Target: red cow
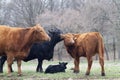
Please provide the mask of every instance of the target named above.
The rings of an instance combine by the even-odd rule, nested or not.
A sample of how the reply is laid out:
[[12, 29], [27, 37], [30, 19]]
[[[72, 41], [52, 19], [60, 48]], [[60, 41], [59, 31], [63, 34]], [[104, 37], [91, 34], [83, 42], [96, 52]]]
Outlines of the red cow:
[[104, 46], [102, 37], [100, 33], [96, 32], [88, 32], [90, 33], [77, 34], [73, 34], [69, 33], [65, 34], [62, 34], [61, 37], [62, 38], [64, 39], [64, 44], [66, 48], [68, 53], [72, 56], [73, 59], [74, 57], [74, 63], [75, 67], [74, 68], [74, 72], [77, 73], [79, 72], [79, 58], [82, 57], [86, 57], [88, 62], [88, 67], [86, 73], [86, 75], [89, 75], [90, 74], [90, 70], [92, 65], [93, 59], [92, 61], [92, 56], [95, 56], [93, 55], [98, 54], [99, 56], [99, 60], [101, 67], [102, 70], [101, 73], [102, 76], [105, 76], [104, 67]]
[[3, 55], [7, 56], [8, 72], [9, 76], [11, 72], [10, 68], [12, 64], [14, 59], [18, 60], [17, 61], [18, 69], [18, 75], [21, 75], [21, 60], [25, 58], [25, 56], [26, 58], [28, 54], [33, 43], [46, 41], [50, 40], [50, 38], [44, 30], [40, 25], [37, 25], [33, 27], [29, 28], [20, 28], [5, 26], [1, 25], [0, 28], [0, 56], [5, 56]]

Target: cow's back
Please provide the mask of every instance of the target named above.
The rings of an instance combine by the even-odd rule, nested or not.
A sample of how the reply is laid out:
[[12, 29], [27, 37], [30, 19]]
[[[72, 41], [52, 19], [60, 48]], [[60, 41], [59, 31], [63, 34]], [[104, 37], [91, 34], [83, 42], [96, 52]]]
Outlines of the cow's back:
[[[13, 49], [16, 49], [17, 48], [18, 50], [21, 45], [23, 39], [21, 38], [24, 36], [20, 37], [21, 36], [20, 31], [24, 31], [22, 29], [22, 28], [11, 27], [5, 26], [0, 26], [0, 50], [3, 51], [1, 50], [5, 51]], [[22, 33], [23, 32], [21, 32], [21, 33]], [[16, 44], [17, 44], [17, 45], [16, 46]]]
[[5, 47], [6, 41], [6, 36], [7, 36], [10, 29], [9, 27], [5, 26], [0, 26], [0, 55], [3, 54], [3, 51]]
[[82, 53], [78, 56], [85, 55], [88, 53], [91, 53], [91, 55], [96, 55], [94, 54], [98, 53], [99, 45], [100, 41], [101, 43], [102, 37], [98, 32], [92, 32], [88, 33], [85, 33], [80, 35], [77, 40], [76, 42], [76, 46], [77, 46], [80, 48], [76, 50], [79, 50], [78, 53]]
[[5, 36], [7, 36], [8, 32], [9, 32], [10, 28], [6, 26], [0, 26], [0, 42], [1, 44], [3, 40], [4, 42]]

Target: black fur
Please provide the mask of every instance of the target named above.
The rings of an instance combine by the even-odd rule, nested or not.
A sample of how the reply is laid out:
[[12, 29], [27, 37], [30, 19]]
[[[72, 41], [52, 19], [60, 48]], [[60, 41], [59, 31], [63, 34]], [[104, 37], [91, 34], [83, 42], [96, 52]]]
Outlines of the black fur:
[[45, 71], [45, 73], [52, 73], [65, 72], [65, 70], [67, 67], [65, 66], [69, 63], [62, 62], [62, 63], [57, 64], [59, 65], [49, 65]]

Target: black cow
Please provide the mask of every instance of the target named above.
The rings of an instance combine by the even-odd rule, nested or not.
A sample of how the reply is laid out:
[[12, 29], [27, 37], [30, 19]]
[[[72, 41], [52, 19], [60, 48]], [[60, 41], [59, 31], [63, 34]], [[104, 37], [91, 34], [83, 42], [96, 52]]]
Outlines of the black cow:
[[[48, 29], [48, 34], [51, 38], [51, 41], [49, 41], [42, 43], [36, 43], [32, 45], [34, 46], [32, 46], [29, 54], [28, 57], [23, 60], [24, 61], [26, 62], [34, 59], [38, 59], [38, 63], [37, 67], [36, 72], [43, 72], [43, 70], [42, 66], [43, 60], [46, 60], [44, 59], [49, 60], [53, 58], [53, 55], [55, 45], [59, 42], [63, 40], [60, 38], [60, 34], [62, 34], [62, 31], [60, 29], [53, 27], [55, 28], [53, 28], [49, 30]], [[3, 65], [7, 58], [5, 57], [7, 56], [2, 56], [0, 59], [0, 71], [2, 74], [3, 70]], [[11, 70], [12, 72], [12, 67]]]
[[49, 65], [45, 71], [45, 73], [52, 73], [65, 72], [65, 70], [67, 67], [65, 66], [69, 63], [65, 62], [67, 63], [64, 62], [60, 63], [60, 61], [58, 65]]

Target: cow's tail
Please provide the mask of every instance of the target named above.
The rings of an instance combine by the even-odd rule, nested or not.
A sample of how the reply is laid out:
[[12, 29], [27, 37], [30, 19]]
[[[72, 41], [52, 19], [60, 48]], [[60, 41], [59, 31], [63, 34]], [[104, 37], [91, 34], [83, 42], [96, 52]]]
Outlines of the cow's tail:
[[100, 58], [104, 58], [104, 44], [102, 35], [99, 33], [97, 33], [98, 41], [98, 53]]
[[101, 75], [104, 76], [105, 76], [104, 65], [104, 45], [102, 36], [99, 32], [98, 35], [99, 39], [98, 37], [99, 42], [97, 43], [99, 43], [98, 46], [99, 50], [98, 48], [99, 52], [99, 60], [101, 67]]

